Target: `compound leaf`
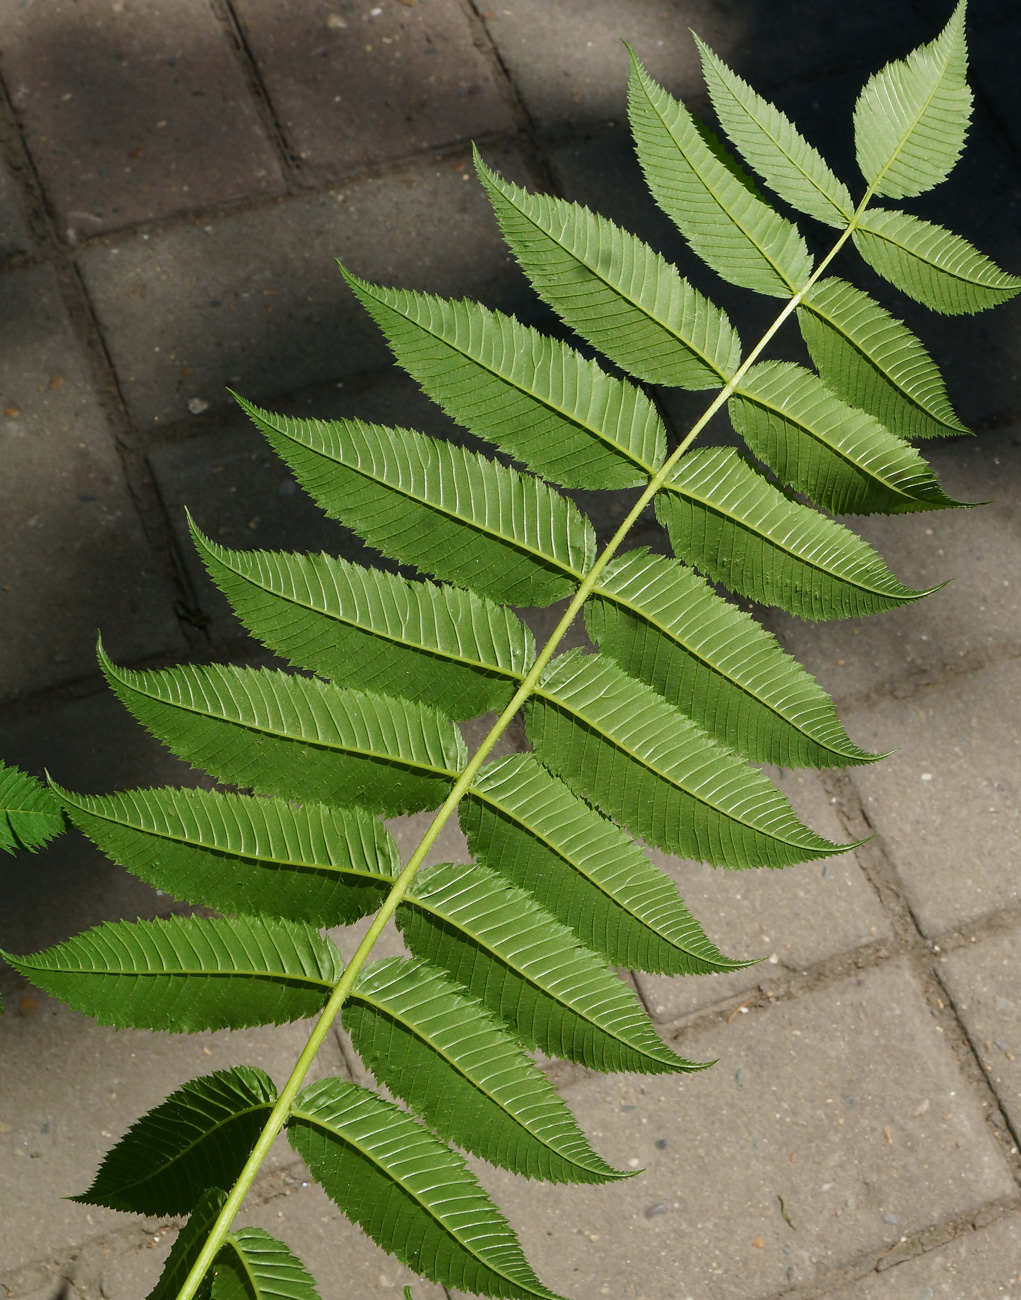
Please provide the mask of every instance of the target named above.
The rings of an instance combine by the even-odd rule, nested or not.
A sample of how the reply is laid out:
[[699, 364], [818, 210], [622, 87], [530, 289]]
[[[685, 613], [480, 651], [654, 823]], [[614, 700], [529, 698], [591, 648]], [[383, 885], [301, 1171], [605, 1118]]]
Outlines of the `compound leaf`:
[[465, 1160], [396, 1106], [347, 1081], [329, 1077], [307, 1086], [293, 1104], [288, 1139], [331, 1199], [379, 1245], [417, 1273], [441, 1285], [473, 1293], [518, 1300], [561, 1300], [535, 1277], [510, 1226], [466, 1166]]
[[1004, 272], [963, 238], [939, 226], [906, 213], [880, 209], [870, 209], [862, 215], [853, 235], [855, 244], [864, 259], [881, 275], [912, 298], [943, 314], [977, 313], [1007, 300], [1021, 290], [1021, 279]]
[[382, 570], [367, 568], [330, 556], [232, 551], [217, 545], [192, 526], [192, 536], [210, 574], [250, 632], [296, 666], [353, 687], [398, 695], [437, 707], [456, 720], [504, 707], [535, 653], [534, 641], [526, 626], [508, 609], [466, 590], [410, 580]]
[[81, 795], [57, 788], [72, 822], [117, 863], [154, 886], [185, 901], [226, 911], [273, 915], [320, 926], [346, 925], [377, 909], [400, 865], [395, 843], [378, 818], [357, 807], [340, 808], [312, 801], [299, 805], [276, 798], [171, 788], [129, 791], [106, 796]]
[[175, 916], [163, 919], [105, 923], [39, 953], [21, 957], [3, 954], [8, 962], [40, 988], [107, 1026], [185, 1032], [281, 1024], [317, 1014], [343, 970], [337, 949], [313, 927], [276, 918], [244, 916], [210, 919]]
[[525, 605], [547, 605], [567, 595], [595, 556], [595, 538], [591, 524], [572, 503], [540, 480], [443, 441], [405, 429], [390, 429], [356, 420], [327, 422], [272, 415], [237, 399], [300, 482], [331, 518], [336, 518], [385, 555], [503, 602]]
[[854, 206], [847, 188], [833, 173], [816, 149], [804, 139], [785, 114], [758, 94], [696, 36], [703, 70], [713, 107], [724, 130], [746, 159], [778, 195], [798, 210], [840, 229], [844, 229], [854, 212]]
[[243, 1227], [229, 1232], [224, 1246], [218, 1253], [211, 1271], [212, 1283], [210, 1300], [320, 1300], [313, 1280], [301, 1262], [286, 1245], [261, 1228]]
[[222, 781], [291, 798], [353, 804], [392, 814], [437, 806], [447, 794], [451, 774], [467, 759], [462, 739], [453, 724], [435, 709], [397, 698], [345, 689], [280, 671], [216, 665], [141, 672], [116, 667], [100, 652], [103, 671], [115, 692], [132, 714], [177, 755]]
[[402, 1099], [440, 1135], [493, 1164], [525, 1176], [555, 1182], [601, 1182], [629, 1175], [615, 1170], [593, 1152], [565, 1103], [513, 1036], [484, 1007], [438, 969], [423, 961], [394, 957], [363, 967], [342, 1015], [356, 1049], [378, 1081]]
[[566, 344], [480, 304], [371, 285], [343, 271], [347, 282], [385, 334], [399, 363], [452, 418], [550, 480], [568, 488], [621, 488], [643, 484], [665, 456], [665, 430], [653, 404], [643, 392], [625, 381], [616, 379]]
[[632, 679], [604, 656], [571, 651], [551, 662], [526, 710], [526, 731], [541, 761], [571, 786], [641, 838], [669, 852], [726, 867], [785, 866], [845, 851], [845, 847], [832, 843], [802, 825], [783, 796], [764, 775], [715, 742], [649, 687]]
[[932, 188], [946, 178], [962, 153], [972, 105], [972, 96], [966, 82], [965, 0], [960, 0], [946, 26], [935, 40], [918, 48], [902, 60], [893, 61], [869, 78], [859, 97], [854, 112], [855, 144], [859, 168], [875, 194], [895, 198], [916, 196]]
[[665, 874], [653, 866], [637, 844], [623, 831], [541, 766], [532, 755], [512, 755], [484, 766], [461, 805], [461, 822], [474, 858], [529, 894], [577, 935], [582, 944], [600, 954], [613, 966], [674, 975], [736, 970], [746, 963], [728, 960], [711, 944]]
[[641, 240], [585, 207], [549, 195], [531, 194], [488, 169], [476, 151], [476, 167], [492, 203], [504, 237], [536, 291], [574, 331], [627, 372], [649, 382], [696, 390], [720, 387], [740, 365], [740, 341], [727, 316], [683, 279], [672, 265]]
[[758, 196], [752, 183], [714, 137], [694, 119], [685, 106], [654, 82], [631, 50], [632, 69], [629, 90], [629, 112], [639, 160], [652, 195], [688, 241], [693, 251], [727, 281], [765, 294], [785, 298], [802, 287], [811, 275], [812, 261], [798, 228], [775, 212]]
[[586, 607], [586, 626], [592, 640], [628, 674], [648, 684], [718, 741], [753, 761], [788, 766], [830, 767], [869, 762], [879, 758], [853, 744], [837, 717], [831, 700], [794, 658], [750, 616], [716, 594], [698, 574], [665, 557], [637, 550], [608, 565]]
[[930, 592], [912, 590], [899, 583], [876, 552], [853, 532], [792, 499], [757, 473], [735, 449], [720, 447], [689, 453], [677, 466], [657, 500], [657, 515], [667, 530], [677, 557], [747, 598], [785, 609], [809, 620], [863, 616], [915, 600]]
[[918, 452], [872, 417], [840, 400], [815, 374], [793, 363], [768, 361], [749, 368], [728, 404], [732, 423], [753, 454], [773, 470], [779, 479], [834, 514], [894, 514], [961, 505], [945, 494], [936, 477]]
[[672, 1072], [703, 1068], [679, 1058], [659, 1039], [633, 993], [595, 953], [583, 947], [572, 932], [534, 902], [532, 898], [483, 866], [442, 864], [419, 873], [394, 918], [413, 954], [441, 967], [504, 1021], [510, 1023], [526, 1045], [603, 1071]]
[[804, 296], [797, 313], [802, 336], [824, 383], [846, 402], [871, 414], [893, 432], [905, 438], [925, 438], [970, 433], [953, 412], [939, 369], [912, 331], [861, 290], [833, 276], [818, 281]]
[[264, 1071], [253, 1067], [235, 1066], [189, 1081], [136, 1122], [106, 1155], [90, 1188], [70, 1200], [150, 1216], [185, 1215], [194, 1210], [209, 1187], [231, 1190], [278, 1096], [272, 1081]]
[[15, 767], [0, 762], [0, 850], [11, 853], [18, 849], [34, 850], [64, 830], [65, 824], [58, 802], [40, 782]]

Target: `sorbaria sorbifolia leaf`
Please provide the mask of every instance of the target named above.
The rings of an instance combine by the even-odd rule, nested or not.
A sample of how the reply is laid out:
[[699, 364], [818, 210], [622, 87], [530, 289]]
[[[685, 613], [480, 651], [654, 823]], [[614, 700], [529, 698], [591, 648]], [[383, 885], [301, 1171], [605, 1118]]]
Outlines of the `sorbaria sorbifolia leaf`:
[[[476, 169], [513, 257], [564, 328], [555, 338], [490, 307], [343, 274], [405, 370], [465, 432], [464, 444], [360, 419], [296, 419], [238, 401], [308, 494], [388, 561], [375, 569], [336, 556], [230, 550], [190, 525], [201, 559], [249, 632], [295, 670], [202, 664], [139, 672], [99, 655], [109, 685], [137, 720], [176, 755], [228, 788], [75, 793], [0, 767], [0, 849], [33, 849], [70, 822], [125, 868], [200, 913], [103, 925], [34, 955], [8, 958], [22, 974], [106, 1025], [183, 1032], [312, 1020], [312, 1038], [281, 1089], [256, 1067], [236, 1066], [187, 1083], [128, 1130], [78, 1200], [147, 1215], [191, 1215], [151, 1296], [158, 1300], [315, 1300], [314, 1282], [288, 1245], [233, 1219], [280, 1130], [339, 1209], [412, 1271], [448, 1289], [515, 1300], [555, 1296], [528, 1263], [512, 1228], [455, 1148], [528, 1178], [590, 1184], [635, 1176], [602, 1158], [530, 1052], [594, 1069], [659, 1074], [701, 1071], [655, 1029], [621, 970], [694, 977], [742, 967], [717, 947], [645, 846], [734, 870], [784, 868], [846, 850], [805, 825], [758, 765], [842, 768], [879, 761], [848, 734], [822, 688], [729, 593], [817, 621], [878, 614], [925, 598], [852, 529], [846, 517], [957, 509], [914, 442], [965, 433], [934, 359], [891, 308], [829, 270], [845, 245], [900, 291], [946, 315], [990, 309], [1021, 286], [960, 236], [890, 205], [942, 182], [962, 152], [970, 113], [962, 0], [939, 37], [868, 79], [852, 123], [862, 177], [840, 177], [790, 118], [697, 41], [720, 135], [664, 90], [631, 53], [630, 122], [648, 189], [697, 257], [730, 284], [779, 300], [775, 324], [755, 342], [657, 250], [587, 207], [507, 181], [476, 152]], [[344, 1078], [305, 1079], [320, 1044], [338, 1017], [366, 1068], [400, 1105]], [[668, 429], [650, 384], [708, 392], [704, 415], [690, 430]], [[425, 812], [429, 828], [404, 865], [382, 817]], [[610, 528], [597, 529], [571, 490], [628, 490]], [[440, 830], [458, 817], [469, 860], [422, 866]], [[769, 356], [770, 339], [787, 322], [800, 330], [815, 370]], [[366, 960], [391, 916], [412, 955]], [[549, 640], [537, 647], [528, 608], [567, 604]], [[375, 913], [366, 939], [342, 955], [329, 930]], [[741, 446], [698, 445], [715, 413], [728, 415]], [[528, 752], [491, 752], [518, 714]], [[497, 716], [472, 755], [457, 724]], [[591, 646], [564, 650], [564, 635], [582, 617]], [[767, 193], [821, 226], [806, 235]], [[664, 528], [658, 547], [649, 543], [650, 506]], [[628, 540], [641, 515], [643, 548]]]

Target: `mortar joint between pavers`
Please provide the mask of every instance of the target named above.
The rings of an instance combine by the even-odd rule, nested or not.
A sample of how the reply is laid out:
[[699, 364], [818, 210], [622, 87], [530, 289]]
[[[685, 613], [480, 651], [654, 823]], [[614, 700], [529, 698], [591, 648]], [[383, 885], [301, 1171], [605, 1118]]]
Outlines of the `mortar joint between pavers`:
[[210, 6], [214, 16], [224, 29], [227, 44], [236, 60], [247, 83], [262, 126], [280, 164], [282, 176], [289, 192], [297, 194], [302, 188], [298, 180], [301, 170], [300, 160], [290, 149], [282, 123], [278, 117], [271, 97], [263, 81], [256, 57], [252, 49], [243, 24], [231, 0], [210, 0]]

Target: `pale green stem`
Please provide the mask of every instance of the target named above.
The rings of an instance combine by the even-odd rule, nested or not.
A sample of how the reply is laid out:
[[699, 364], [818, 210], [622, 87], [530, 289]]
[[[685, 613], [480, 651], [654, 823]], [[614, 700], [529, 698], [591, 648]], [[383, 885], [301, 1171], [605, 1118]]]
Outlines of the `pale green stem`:
[[848, 239], [873, 192], [869, 189], [848, 226], [802, 288], [795, 293], [728, 382], [649, 483], [580, 584], [567, 609], [515, 693], [462, 772], [397, 879], [334, 989], [293, 1069], [176, 1300], [193, 1300], [199, 1284], [219, 1251], [264, 1159], [288, 1118], [294, 1100], [313, 1061], [380, 934], [404, 897], [428, 852], [508, 724], [534, 690], [540, 676], [590, 594], [637, 519], [662, 486], [687, 448], [737, 388], [742, 378]]

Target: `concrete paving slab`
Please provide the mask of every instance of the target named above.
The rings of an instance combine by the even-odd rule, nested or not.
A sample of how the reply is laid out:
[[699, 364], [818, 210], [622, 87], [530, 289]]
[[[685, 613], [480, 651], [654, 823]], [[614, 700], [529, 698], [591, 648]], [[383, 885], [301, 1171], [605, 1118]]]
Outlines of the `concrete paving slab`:
[[1014, 1181], [911, 975], [898, 962], [681, 1039], [679, 1047], [689, 1059], [720, 1059], [709, 1074], [674, 1079], [627, 1076], [587, 1079], [564, 1093], [598, 1150], [615, 1166], [645, 1169], [633, 1180], [611, 1186], [550, 1188], [486, 1170], [482, 1176], [517, 1228], [542, 1281], [566, 1295], [627, 1297], [631, 1300], [764, 1300], [791, 1286], [808, 1286], [863, 1254], [879, 1251], [931, 1224], [1013, 1194]]
[[[228, 385], [256, 400], [384, 366], [390, 358], [378, 330], [345, 286], [333, 260], [338, 257], [364, 278], [447, 294], [472, 294], [508, 311], [521, 299], [522, 277], [509, 263], [482, 189], [469, 175], [465, 157], [418, 162], [402, 173], [346, 185], [333, 190], [147, 236], [135, 234], [98, 243], [82, 253], [81, 266], [132, 415], [142, 429], [231, 406]], [[517, 152], [497, 150], [493, 161], [521, 181], [524, 167]]]
[[503, 89], [494, 78], [494, 65], [477, 46], [466, 9], [458, 0], [422, 0], [414, 6], [389, 2], [383, 6], [319, 3], [306, 7], [300, 17], [283, 0], [242, 0], [235, 8], [289, 146], [305, 168], [343, 172], [490, 134], [512, 132], [516, 126]]
[[25, 138], [64, 237], [70, 242], [129, 224], [250, 195], [280, 192], [283, 183], [276, 155], [260, 125], [256, 105], [223, 29], [204, 0], [179, 0], [169, 9], [147, 0], [127, 5], [88, 0], [72, 5], [23, 6], [15, 0], [5, 0], [0, 9], [5, 38], [0, 64], [25, 130]]
[[[225, 598], [212, 583], [193, 546], [186, 519], [186, 507], [201, 529], [219, 543], [233, 548], [325, 552], [367, 564], [379, 563], [381, 557], [336, 521], [331, 521], [294, 481], [286, 467], [246, 416], [236, 409], [210, 421], [201, 433], [159, 445], [148, 456], [151, 472], [173, 528], [179, 551], [210, 634], [221, 644], [244, 634]], [[355, 417], [383, 424], [412, 428], [440, 437], [457, 437], [457, 427], [424, 395], [404, 372], [391, 368], [339, 384], [322, 385], [271, 401], [272, 409], [301, 418], [337, 419]]]
[[869, 1275], [851, 1286], [828, 1295], [827, 1300], [978, 1300], [1013, 1300], [1021, 1287], [1021, 1216], [1014, 1214], [958, 1238], [924, 1255], [883, 1272]]
[[923, 590], [945, 581], [950, 584], [929, 597], [870, 618], [811, 623], [769, 610], [762, 618], [784, 644], [838, 701], [849, 697], [908, 690], [961, 667], [978, 666], [1014, 645], [1021, 634], [1021, 609], [1016, 573], [1021, 551], [1021, 472], [1017, 452], [1021, 434], [1016, 426], [966, 439], [927, 444], [923, 450], [949, 494], [959, 500], [990, 502], [975, 509], [934, 512], [909, 516], [858, 518], [846, 521], [879, 551], [901, 582]]
[[1016, 1131], [1021, 1127], [1021, 1002], [1017, 974], [1021, 952], [1021, 935], [1013, 930], [989, 937], [945, 955], [940, 964], [940, 976], [945, 982], [974, 1049], [980, 1059], [1007, 1117]]
[[[656, 79], [677, 96], [704, 98], [705, 92], [697, 53], [689, 32], [690, 27], [728, 63], [762, 89], [857, 64], [871, 72], [879, 58], [902, 56], [915, 44], [935, 34], [904, 0], [889, 5], [875, 0], [854, 6], [828, 7], [825, 13], [801, 0], [790, 0], [764, 8], [750, 4], [726, 6], [670, 0], [640, 0], [623, 7], [606, 0], [590, 5], [581, 0], [561, 0], [554, 6], [538, 0], [520, 0], [506, 7], [495, 3], [481, 12], [491, 36], [539, 129], [560, 135], [566, 126], [583, 129], [623, 117], [628, 66], [619, 42], [628, 41]], [[877, 53], [877, 32], [882, 32], [882, 50]]]
[[91, 384], [88, 367], [70, 325], [53, 271], [46, 267], [9, 273], [2, 282], [5, 309], [0, 327], [0, 441], [5, 471], [0, 488], [0, 510], [7, 538], [0, 563], [0, 619], [5, 627], [5, 644], [0, 675], [0, 698], [10, 698], [91, 673], [94, 668], [97, 629], [102, 631], [112, 655], [133, 659], [183, 646], [166, 576], [148, 547], [126, 483], [111, 428]]
[[869, 769], [853, 769], [851, 779], [863, 797], [864, 809], [903, 884], [910, 905], [923, 932], [930, 937], [972, 923], [1001, 909], [1016, 909], [1021, 881], [1021, 829], [1018, 794], [1021, 783], [1021, 737], [1016, 723], [1021, 705], [1021, 662], [1015, 659], [975, 674], [942, 683], [908, 700], [890, 700], [850, 715], [849, 723], [859, 743], [877, 751], [897, 748], [896, 754]]
[[[110, 861], [77, 831], [69, 831], [36, 853], [0, 856], [0, 887], [5, 901], [0, 917], [0, 947], [17, 954], [36, 951], [104, 920], [157, 915], [180, 909], [169, 896], [160, 894]], [[30, 713], [0, 728], [0, 754], [5, 760], [40, 778], [47, 769], [55, 781], [69, 789], [91, 793], [168, 784], [212, 784], [164, 749], [135, 722], [111, 692], [105, 689], [47, 712]]]
[[501, 58], [540, 132], [561, 135], [569, 131], [603, 127], [625, 119], [628, 60], [622, 41], [629, 42], [654, 76], [666, 84], [674, 95], [699, 96], [704, 90], [697, 52], [688, 29], [693, 28], [725, 56], [741, 38], [748, 19], [746, 12], [725, 14], [706, 0], [683, 4], [676, 0], [639, 0], [624, 7], [609, 0], [559, 0], [555, 5], [536, 0], [518, 0], [507, 6], [495, 3], [480, 12]]
[[[21, 997], [19, 1010], [0, 1019], [3, 1069], [0, 1189], [6, 1211], [0, 1229], [0, 1258], [10, 1271], [47, 1257], [55, 1243], [82, 1243], [129, 1223], [128, 1217], [117, 1212], [60, 1199], [87, 1189], [105, 1152], [134, 1121], [191, 1078], [240, 1063], [261, 1067], [281, 1086], [307, 1038], [312, 1022], [272, 1028], [175, 1036], [104, 1028], [33, 989]], [[338, 1049], [328, 1043], [314, 1065], [315, 1075], [344, 1072]], [[269, 1167], [293, 1163], [293, 1153], [283, 1144], [271, 1154]]]
[[[876, 895], [854, 855], [773, 871], [767, 869], [731, 872], [673, 858], [654, 850], [651, 858], [675, 881], [681, 894], [710, 937], [729, 958], [756, 960], [756, 965], [723, 975], [676, 979], [639, 973], [637, 983], [653, 1018], [662, 1022], [674, 1020], [762, 986], [769, 988], [786, 971], [800, 971], [824, 959], [890, 938], [890, 926]], [[840, 843], [847, 840], [819, 778], [812, 772], [768, 771], [803, 820], [818, 832]]]

